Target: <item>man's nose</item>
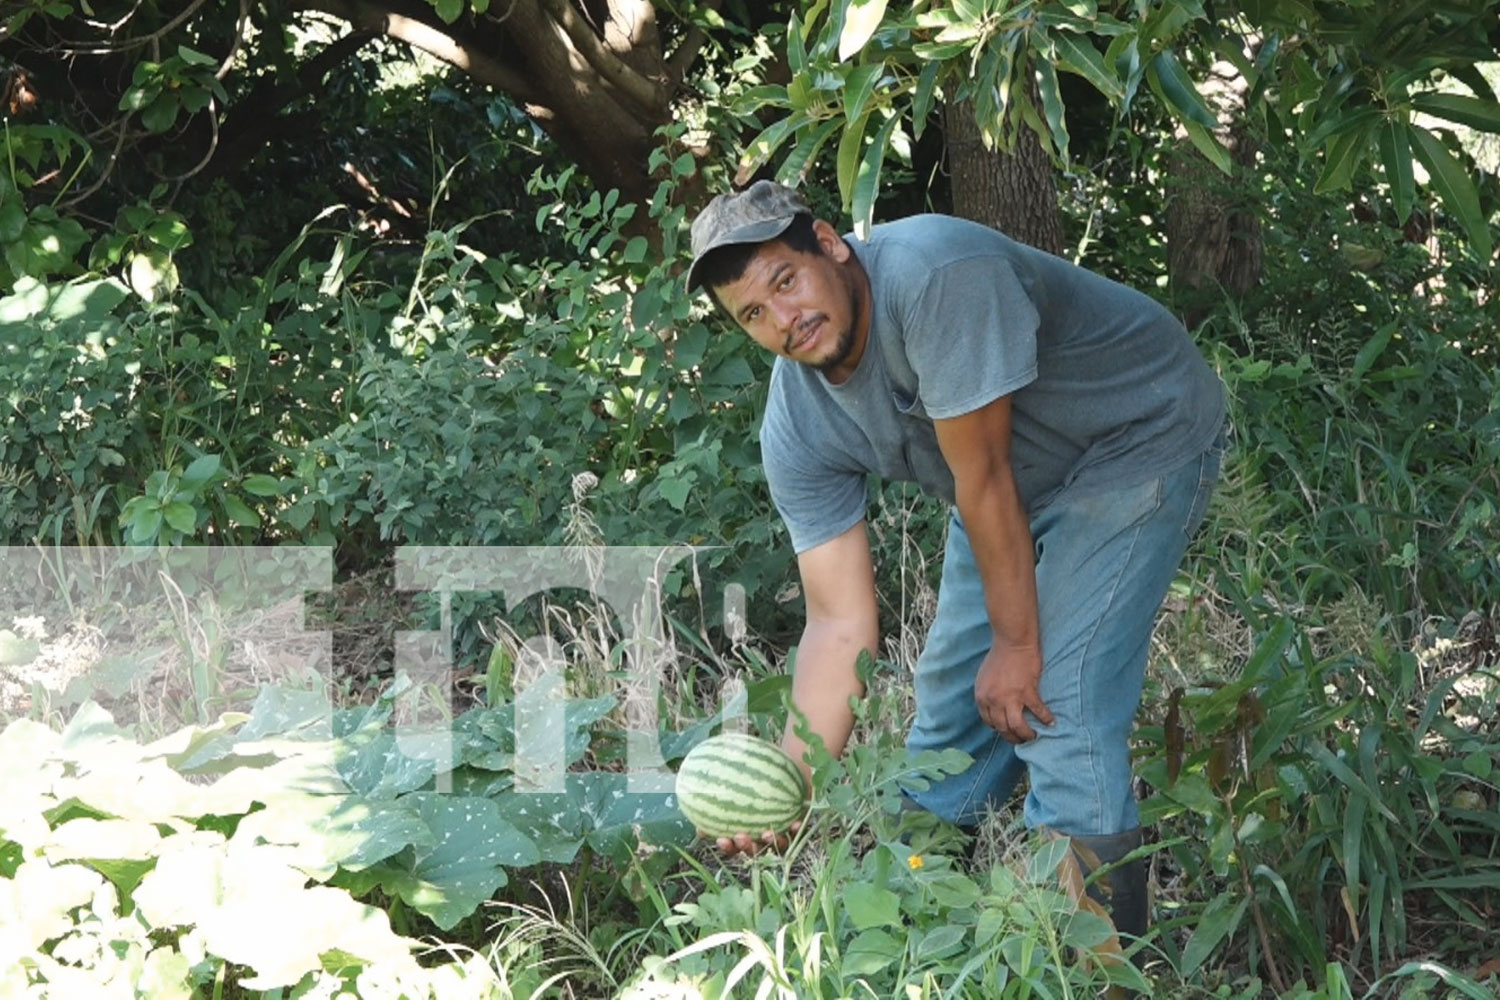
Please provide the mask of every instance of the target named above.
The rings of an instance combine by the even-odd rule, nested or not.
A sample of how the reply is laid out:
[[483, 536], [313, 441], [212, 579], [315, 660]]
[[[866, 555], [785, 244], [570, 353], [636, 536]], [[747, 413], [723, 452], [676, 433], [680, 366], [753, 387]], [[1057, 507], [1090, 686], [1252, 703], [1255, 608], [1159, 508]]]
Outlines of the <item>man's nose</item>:
[[800, 310], [794, 303], [780, 302], [773, 302], [771, 307], [773, 316], [780, 330], [784, 332], [790, 332], [795, 328], [800, 316]]

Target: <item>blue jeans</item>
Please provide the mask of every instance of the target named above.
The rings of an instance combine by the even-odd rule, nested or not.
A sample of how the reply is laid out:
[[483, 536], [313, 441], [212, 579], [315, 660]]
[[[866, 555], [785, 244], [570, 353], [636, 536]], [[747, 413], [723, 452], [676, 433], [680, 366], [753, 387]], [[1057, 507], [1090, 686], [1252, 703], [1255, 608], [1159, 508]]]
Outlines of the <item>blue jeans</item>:
[[964, 526], [955, 512], [951, 521], [935, 619], [915, 669], [916, 716], [907, 741], [912, 750], [959, 748], [975, 760], [963, 773], [932, 782], [929, 789], [909, 794], [918, 805], [955, 823], [975, 824], [987, 805], [998, 806], [1007, 799], [1025, 769], [1031, 784], [1023, 807], [1026, 824], [1074, 836], [1122, 833], [1139, 825], [1130, 764], [1129, 739], [1140, 696], [1154, 620], [1188, 544], [1203, 517], [1222, 463], [1223, 434], [1210, 448], [1183, 468], [1141, 485], [1049, 506], [1032, 517], [1043, 664], [1039, 693], [1056, 720], [1048, 727], [1027, 714], [1038, 738], [1015, 746], [1003, 740], [978, 714], [973, 695], [975, 676], [993, 640], [983, 590]]

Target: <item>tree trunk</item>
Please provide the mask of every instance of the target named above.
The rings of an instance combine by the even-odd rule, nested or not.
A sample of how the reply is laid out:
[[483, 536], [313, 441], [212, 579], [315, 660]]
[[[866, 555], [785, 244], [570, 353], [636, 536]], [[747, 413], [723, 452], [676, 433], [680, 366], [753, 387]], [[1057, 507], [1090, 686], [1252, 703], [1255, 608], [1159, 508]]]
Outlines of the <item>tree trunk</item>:
[[984, 147], [970, 101], [949, 102], [944, 111], [945, 133], [954, 211], [956, 215], [991, 226], [1022, 242], [1061, 256], [1064, 243], [1052, 164], [1035, 133], [1022, 126], [1014, 150], [1008, 153]]
[[1189, 326], [1196, 326], [1224, 296], [1240, 297], [1258, 284], [1262, 272], [1263, 238], [1257, 206], [1240, 192], [1254, 189], [1244, 181], [1246, 173], [1255, 163], [1258, 146], [1244, 126], [1230, 127], [1229, 122], [1243, 122], [1248, 83], [1230, 62], [1216, 62], [1202, 91], [1222, 124], [1216, 134], [1230, 152], [1233, 175], [1228, 177], [1196, 150], [1180, 128], [1168, 158], [1166, 230], [1168, 253], [1168, 274], [1173, 297]]

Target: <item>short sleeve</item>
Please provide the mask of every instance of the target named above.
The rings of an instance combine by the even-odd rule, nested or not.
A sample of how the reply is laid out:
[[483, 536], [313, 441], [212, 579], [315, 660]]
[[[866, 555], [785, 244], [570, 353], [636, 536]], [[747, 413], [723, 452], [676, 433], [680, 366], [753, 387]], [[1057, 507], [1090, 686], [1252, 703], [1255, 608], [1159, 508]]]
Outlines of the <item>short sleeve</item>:
[[781, 408], [771, 406], [767, 411], [760, 433], [762, 460], [773, 502], [789, 532], [794, 550], [799, 555], [844, 533], [865, 517], [868, 499], [866, 475], [857, 469], [840, 467], [828, 457], [816, 455], [790, 432]]
[[916, 377], [919, 399], [930, 418], [945, 419], [969, 413], [1032, 382], [1037, 376], [1037, 334], [1040, 323], [1038, 310], [1011, 262], [995, 255], [975, 255], [956, 259], [934, 270], [903, 311], [904, 351]]

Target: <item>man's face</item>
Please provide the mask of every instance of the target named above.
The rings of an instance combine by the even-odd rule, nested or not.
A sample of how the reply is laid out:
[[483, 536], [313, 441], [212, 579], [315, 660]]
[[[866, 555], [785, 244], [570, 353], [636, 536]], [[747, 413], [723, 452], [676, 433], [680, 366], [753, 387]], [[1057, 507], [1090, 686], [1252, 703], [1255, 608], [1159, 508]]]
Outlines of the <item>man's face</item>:
[[840, 382], [853, 373], [862, 354], [868, 328], [866, 279], [847, 245], [827, 222], [817, 219], [813, 228], [824, 253], [801, 254], [777, 240], [761, 245], [738, 280], [714, 289], [720, 303], [756, 343], [778, 355], [822, 370], [831, 381]]

